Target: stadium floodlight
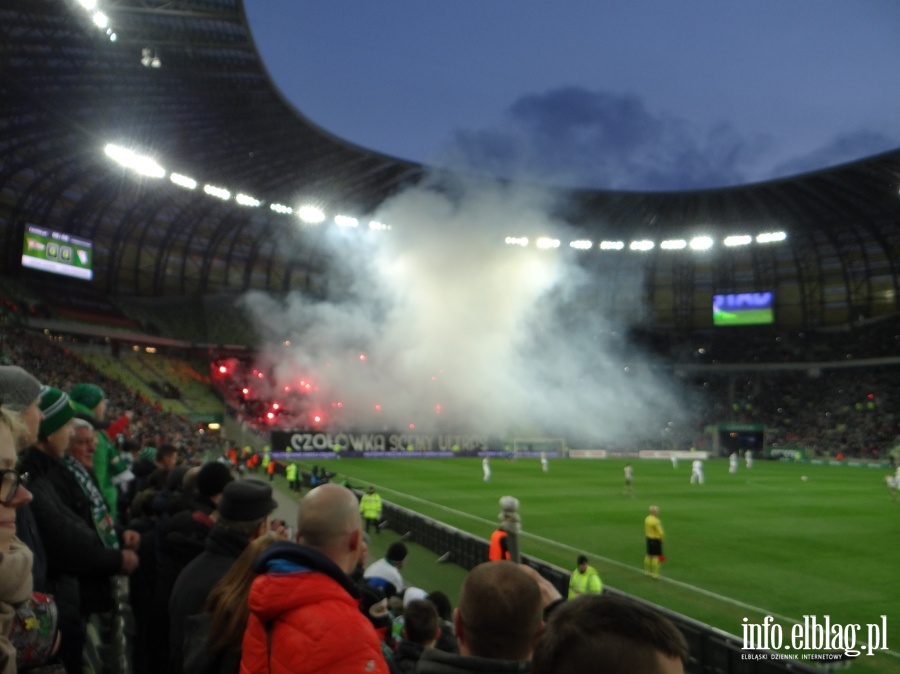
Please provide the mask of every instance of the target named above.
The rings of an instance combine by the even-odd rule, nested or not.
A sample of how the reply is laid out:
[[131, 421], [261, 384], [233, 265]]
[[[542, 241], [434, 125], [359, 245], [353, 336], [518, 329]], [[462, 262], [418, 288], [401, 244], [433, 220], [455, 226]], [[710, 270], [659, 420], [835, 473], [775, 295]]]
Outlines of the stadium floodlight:
[[80, 5], [87, 11], [92, 11], [96, 9], [97, 5], [97, 0], [78, 0]]
[[110, 42], [116, 42], [117, 40], [117, 34], [114, 32], [109, 32], [108, 34]]
[[687, 242], [681, 238], [676, 240], [665, 240], [660, 243], [660, 248], [664, 250], [679, 250], [683, 249], [687, 247]]
[[108, 17], [104, 12], [97, 11], [92, 14], [91, 18], [95, 25], [99, 28], [103, 29], [109, 27], [109, 21]]
[[175, 184], [184, 188], [192, 190], [196, 189], [198, 184], [196, 180], [184, 175], [176, 173], [172, 173], [170, 176], [170, 181]]
[[391, 226], [384, 223], [378, 221], [372, 220], [368, 225], [370, 230], [380, 231], [384, 231], [391, 230]]
[[270, 209], [278, 213], [285, 214], [289, 214], [293, 213], [293, 209], [291, 207], [278, 203], [270, 203]]
[[540, 249], [554, 249], [560, 247], [560, 240], [547, 237], [539, 237], [536, 242], [536, 246]]
[[761, 233], [757, 235], [756, 239], [757, 243], [764, 243], [777, 242], [782, 241], [786, 239], [786, 233], [782, 231], [780, 232], [775, 232]]
[[342, 215], [336, 215], [334, 218], [334, 223], [341, 227], [347, 227], [354, 228], [358, 227], [358, 220], [354, 217]]
[[235, 198], [236, 202], [241, 205], [251, 207], [259, 207], [262, 202], [248, 195], [242, 193], [238, 193]]
[[599, 248], [602, 250], [622, 250], [625, 245], [623, 241], [601, 241], [599, 244]]
[[144, 155], [140, 155], [129, 149], [110, 143], [104, 147], [105, 154], [121, 165], [147, 177], [157, 178], [161, 178], [166, 175], [166, 171], [153, 159]]
[[631, 242], [629, 246], [629, 250], [644, 252], [648, 251], [654, 248], [654, 242], [647, 240], [637, 240]]
[[708, 250], [712, 247], [714, 242], [712, 238], [707, 236], [698, 236], [691, 239], [690, 244], [690, 248], [693, 250]]
[[218, 187], [208, 184], [203, 186], [204, 192], [209, 195], [220, 199], [226, 201], [230, 199], [231, 195], [230, 191], [224, 188]]
[[314, 224], [320, 223], [325, 219], [325, 215], [323, 211], [317, 207], [309, 205], [304, 205], [298, 209], [297, 214], [300, 219], [307, 223]]
[[731, 247], [738, 246], [749, 245], [752, 241], [752, 237], [749, 235], [733, 235], [725, 238], [723, 242], [725, 246]]
[[569, 243], [570, 247], [580, 250], [589, 250], [593, 248], [593, 243], [588, 240], [577, 240]]
[[526, 247], [530, 240], [526, 237], [506, 237], [504, 242], [508, 245], [517, 245], [522, 247]]

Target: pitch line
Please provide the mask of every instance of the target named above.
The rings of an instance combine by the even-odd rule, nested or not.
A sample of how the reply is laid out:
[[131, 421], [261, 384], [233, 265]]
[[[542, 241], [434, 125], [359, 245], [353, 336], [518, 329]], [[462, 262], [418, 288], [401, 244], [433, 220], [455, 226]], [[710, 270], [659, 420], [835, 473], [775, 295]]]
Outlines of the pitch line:
[[[658, 581], [666, 582], [674, 585], [743, 609], [756, 612], [762, 615], [768, 615], [788, 623], [797, 624], [802, 624], [801, 621], [705, 589], [688, 583], [665, 577], [660, 577]], [[390, 492], [407, 499], [450, 513], [495, 527], [497, 522], [480, 517], [383, 486], [370, 482], [380, 491]], [[521, 531], [520, 535], [576, 553], [582, 553], [584, 550], [525, 531]], [[629, 565], [593, 552], [591, 556], [608, 564], [633, 572], [643, 574], [643, 569]], [[879, 650], [879, 652], [900, 659], [900, 654], [890, 650]]]

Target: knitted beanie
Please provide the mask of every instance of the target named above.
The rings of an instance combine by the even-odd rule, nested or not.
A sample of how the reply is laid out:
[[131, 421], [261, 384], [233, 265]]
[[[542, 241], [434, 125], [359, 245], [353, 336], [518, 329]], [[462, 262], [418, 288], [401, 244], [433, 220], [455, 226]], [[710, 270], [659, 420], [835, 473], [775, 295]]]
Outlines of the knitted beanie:
[[140, 450], [139, 455], [140, 459], [152, 462], [156, 461], [156, 448], [151, 446], [145, 446]]
[[82, 405], [92, 411], [106, 396], [104, 392], [98, 385], [83, 383], [74, 386], [71, 391], [71, 396], [72, 400]]
[[55, 387], [43, 386], [41, 390], [40, 408], [44, 415], [44, 419], [40, 423], [38, 437], [44, 440], [75, 417], [75, 410], [68, 395]]
[[37, 400], [41, 392], [41, 384], [35, 377], [19, 366], [0, 366], [0, 403], [9, 410], [15, 412], [22, 412]]

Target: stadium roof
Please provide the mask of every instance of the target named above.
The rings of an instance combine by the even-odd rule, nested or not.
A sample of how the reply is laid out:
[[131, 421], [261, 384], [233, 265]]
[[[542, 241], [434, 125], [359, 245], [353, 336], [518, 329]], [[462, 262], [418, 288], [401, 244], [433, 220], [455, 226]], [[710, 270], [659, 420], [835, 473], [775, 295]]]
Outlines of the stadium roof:
[[[11, 0], [0, 7], [0, 212], [1, 270], [18, 270], [24, 225], [34, 224], [90, 239], [95, 245], [95, 283], [106, 293], [158, 296], [241, 291], [248, 289], [320, 291], [328, 269], [315, 244], [322, 229], [297, 226], [298, 220], [269, 208], [312, 203], [333, 214], [368, 215], [388, 197], [426, 178], [427, 168], [356, 147], [316, 127], [284, 100], [271, 81], [254, 46], [240, 0], [117, 0], [91, 8], [93, 0]], [[688, 250], [599, 253], [585, 263], [616, 275], [606, 300], [611, 309], [633, 310], [635, 291], [647, 301], [634, 322], [690, 329], [709, 324], [709, 298], [713, 293], [775, 290], [781, 324], [808, 328], [897, 313], [900, 293], [900, 150], [850, 164], [773, 182], [717, 190], [670, 193], [567, 191], [558, 215], [584, 231], [585, 238], [624, 241], [785, 231], [788, 239], [770, 246], [742, 246], [699, 257]], [[197, 189], [184, 189], [166, 179], [136, 178], [132, 171], [112, 161], [104, 150], [109, 142], [154, 157], [167, 171], [198, 180]], [[260, 204], [243, 206], [208, 195], [203, 184], [240, 192]]]

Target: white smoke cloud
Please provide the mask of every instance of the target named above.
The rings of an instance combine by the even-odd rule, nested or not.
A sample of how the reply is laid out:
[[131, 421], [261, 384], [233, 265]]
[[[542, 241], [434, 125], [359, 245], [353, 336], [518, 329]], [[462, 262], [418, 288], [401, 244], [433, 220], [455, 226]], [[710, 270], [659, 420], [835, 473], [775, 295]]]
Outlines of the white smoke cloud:
[[[552, 196], [536, 188], [456, 185], [450, 190], [414, 188], [386, 202], [374, 217], [393, 226], [392, 232], [364, 232], [329, 229], [331, 267], [327, 302], [294, 293], [278, 299], [254, 292], [244, 302], [271, 343], [262, 356], [261, 368], [273, 372], [278, 388], [312, 381], [317, 389], [309, 397], [331, 427], [361, 430], [408, 430], [413, 423], [416, 431], [577, 438], [594, 444], [620, 443], [644, 434], [658, 440], [665, 420], [678, 417], [676, 399], [665, 380], [649, 369], [625, 365], [615, 329], [597, 309], [597, 297], [608, 290], [600, 273], [577, 264], [567, 242], [578, 237], [550, 218]], [[504, 245], [504, 236], [558, 236], [562, 245], [555, 252]]]

